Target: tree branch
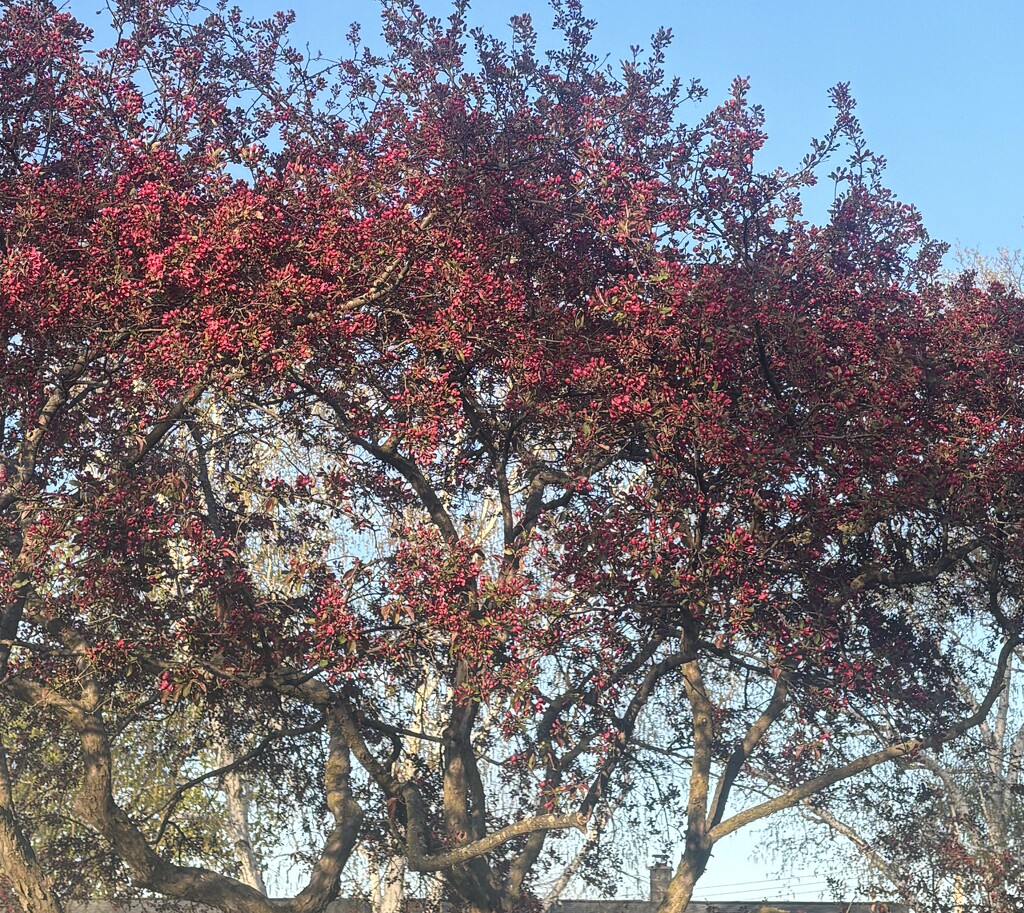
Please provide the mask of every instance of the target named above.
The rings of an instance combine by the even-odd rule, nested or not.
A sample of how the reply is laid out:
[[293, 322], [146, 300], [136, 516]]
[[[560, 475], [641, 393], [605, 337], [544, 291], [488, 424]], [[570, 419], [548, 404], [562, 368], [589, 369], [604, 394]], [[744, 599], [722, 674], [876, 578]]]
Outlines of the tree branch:
[[769, 704], [747, 731], [744, 737], [734, 748], [718, 781], [708, 817], [708, 828], [713, 829], [722, 819], [732, 787], [743, 766], [770, 727], [779, 717], [785, 708], [790, 689], [789, 678], [784, 674], [780, 674], [777, 680]]
[[772, 799], [747, 809], [720, 823], [711, 830], [712, 843], [746, 825], [783, 809], [792, 807], [807, 798], [837, 783], [891, 760], [914, 755], [923, 750], [937, 746], [972, 729], [988, 716], [1002, 689], [1007, 665], [1013, 652], [1022, 641], [1018, 635], [1012, 635], [1007, 638], [1000, 652], [993, 678], [985, 698], [976, 711], [939, 734], [930, 737], [908, 739], [831, 769]]

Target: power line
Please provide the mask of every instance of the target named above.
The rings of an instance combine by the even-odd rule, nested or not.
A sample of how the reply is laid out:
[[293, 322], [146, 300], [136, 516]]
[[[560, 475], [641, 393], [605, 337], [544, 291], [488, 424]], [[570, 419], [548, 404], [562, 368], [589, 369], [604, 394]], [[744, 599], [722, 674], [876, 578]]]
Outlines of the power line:
[[732, 888], [757, 884], [766, 884], [782, 882], [798, 882], [816, 879], [817, 875], [808, 874], [797, 876], [788, 876], [739, 882], [734, 882], [715, 885], [708, 885], [706, 890], [716, 891], [721, 888]]
[[[712, 899], [719, 900], [740, 895], [756, 895], [783, 891], [794, 894], [801, 893], [819, 893], [830, 885], [830, 881], [823, 879], [822, 880], [802, 883], [791, 887], [785, 883], [781, 883], [775, 887], [767, 886], [720, 890], [709, 893], [695, 891], [695, 895], [703, 899]], [[799, 888], [797, 892], [791, 888]]]

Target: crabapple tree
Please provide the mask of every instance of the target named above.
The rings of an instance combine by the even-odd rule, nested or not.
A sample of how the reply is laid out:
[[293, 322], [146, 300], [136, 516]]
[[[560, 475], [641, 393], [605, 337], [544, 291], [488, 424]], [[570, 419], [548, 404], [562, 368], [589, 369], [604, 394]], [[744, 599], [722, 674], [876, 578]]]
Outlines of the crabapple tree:
[[[682, 912], [718, 839], [877, 765], [921, 751], [978, 724], [994, 704], [1019, 632], [1010, 592], [1020, 560], [1020, 299], [934, 282], [939, 253], [914, 212], [885, 190], [844, 86], [833, 89], [834, 123], [792, 172], [756, 170], [765, 124], [743, 81], [690, 127], [681, 122], [703, 91], [664, 76], [665, 31], [609, 69], [587, 48], [593, 27], [574, 0], [554, 4], [558, 46], [543, 54], [529, 17], [513, 17], [509, 44], [468, 28], [464, 1], [442, 22], [408, 1], [382, 4], [384, 51], [374, 54], [352, 29], [343, 60], [310, 59], [287, 46], [288, 16], [252, 23], [224, 5], [211, 12], [183, 0], [123, 0], [113, 8], [116, 41], [96, 52], [83, 25], [43, 0], [9, 4], [0, 23], [0, 284], [3, 561], [0, 565], [2, 694], [41, 733], [75, 789], [74, 819], [100, 838], [118, 873], [139, 888], [237, 913], [316, 913], [335, 897], [354, 852], [439, 876], [448, 900], [471, 913], [532, 909], [536, 874], [560, 852], [557, 834], [604, 819], [637, 783], [674, 783], [683, 855], [661, 910]], [[262, 777], [261, 814], [302, 817], [304, 886], [272, 905], [251, 870], [261, 858], [188, 827], [189, 795], [233, 774]], [[9, 767], [0, 796], [0, 858], [27, 913], [59, 910], [66, 861], [33, 849], [32, 810], [15, 778], [25, 765]], [[956, 695], [957, 656], [932, 593], [957, 579], [956, 619], [991, 621], [1003, 639], [991, 684], [972, 708]], [[171, 794], [132, 807], [122, 781], [141, 732], [180, 732], [183, 709], [195, 723], [176, 742], [180, 778]], [[837, 199], [824, 225], [805, 220], [799, 196], [830, 161]], [[785, 777], [771, 797], [740, 802], [755, 768], [770, 764]], [[885, 732], [885, 744], [864, 746], [863, 725]]]

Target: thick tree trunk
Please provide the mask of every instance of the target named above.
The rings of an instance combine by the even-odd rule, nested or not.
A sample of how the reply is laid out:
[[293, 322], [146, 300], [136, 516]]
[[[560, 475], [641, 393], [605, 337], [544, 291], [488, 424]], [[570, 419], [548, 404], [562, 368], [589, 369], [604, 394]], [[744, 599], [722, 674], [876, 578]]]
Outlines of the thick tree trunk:
[[685, 853], [669, 885], [663, 900], [656, 913], [683, 913], [688, 905], [697, 882], [704, 872], [710, 859], [711, 849], [710, 845], [705, 848], [689, 848]]
[[7, 808], [0, 810], [0, 870], [16, 896], [25, 913], [62, 913], [62, 907], [53, 889], [47, 874], [42, 870], [28, 841]]
[[[444, 769], [443, 786], [443, 804], [448, 840], [454, 845], [481, 840], [486, 834], [485, 799], [472, 743], [473, 728], [479, 709], [479, 704], [469, 702], [456, 707], [443, 734]], [[495, 913], [501, 909], [501, 892], [496, 888], [491, 867], [483, 856], [478, 856], [452, 867], [448, 881], [473, 913]], [[469, 678], [469, 666], [460, 660], [452, 685], [453, 689], [461, 687]]]
[[0, 870], [16, 896], [25, 913], [62, 913], [62, 906], [54, 890], [48, 875], [40, 866], [30, 842], [17, 821], [13, 804], [9, 767], [5, 750], [0, 746]]

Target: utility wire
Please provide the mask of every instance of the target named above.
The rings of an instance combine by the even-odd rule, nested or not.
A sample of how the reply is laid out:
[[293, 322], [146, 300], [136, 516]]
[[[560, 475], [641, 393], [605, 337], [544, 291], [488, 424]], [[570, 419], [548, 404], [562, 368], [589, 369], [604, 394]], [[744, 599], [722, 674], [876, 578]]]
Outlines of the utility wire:
[[704, 899], [714, 899], [719, 900], [732, 896], [771, 893], [776, 892], [797, 893], [816, 892], [824, 890], [832, 883], [825, 879], [795, 884], [789, 883], [783, 883], [776, 885], [766, 885], [758, 887], [723, 889], [707, 893], [698, 891], [694, 891], [694, 896]]
[[807, 874], [798, 876], [785, 876], [768, 879], [762, 879], [739, 882], [733, 882], [714, 885], [709, 885], [704, 889], [710, 891], [716, 891], [720, 889], [730, 889], [750, 885], [772, 884], [782, 882], [801, 882], [811, 880], [820, 880], [816, 874]]

